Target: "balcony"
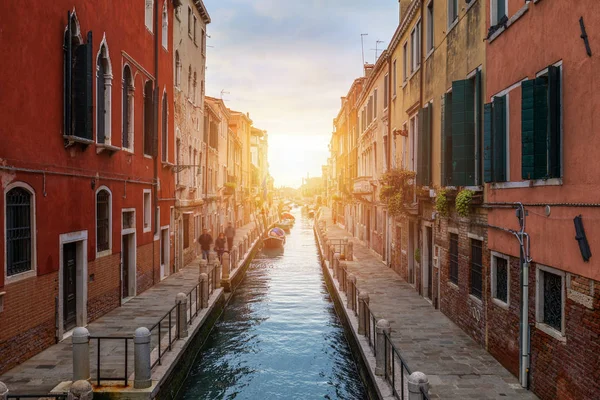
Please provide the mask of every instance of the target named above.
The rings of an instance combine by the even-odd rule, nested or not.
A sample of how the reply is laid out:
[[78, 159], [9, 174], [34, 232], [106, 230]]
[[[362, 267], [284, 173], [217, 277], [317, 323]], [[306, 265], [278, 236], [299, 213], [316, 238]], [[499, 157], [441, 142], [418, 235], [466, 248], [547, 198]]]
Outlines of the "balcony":
[[353, 184], [353, 194], [373, 194], [373, 186], [378, 182], [372, 179], [372, 176], [362, 176], [354, 179]]

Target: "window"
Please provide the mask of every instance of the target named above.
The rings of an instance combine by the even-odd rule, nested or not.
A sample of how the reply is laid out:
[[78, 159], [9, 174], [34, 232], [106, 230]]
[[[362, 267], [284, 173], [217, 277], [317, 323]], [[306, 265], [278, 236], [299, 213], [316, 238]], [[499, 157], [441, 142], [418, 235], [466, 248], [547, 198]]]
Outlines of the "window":
[[154, 154], [153, 137], [153, 123], [154, 119], [153, 110], [153, 82], [149, 79], [144, 86], [144, 113], [143, 111], [144, 119], [144, 154], [150, 156]]
[[168, 18], [167, 1], [164, 1], [163, 5], [162, 16], [162, 46], [166, 51], [168, 48]]
[[491, 4], [490, 10], [491, 12], [491, 25], [497, 25], [502, 19], [507, 17], [507, 0], [490, 0]]
[[205, 55], [206, 45], [206, 33], [204, 29], [202, 29], [201, 32], [201, 51], [203, 55]]
[[179, 88], [180, 88], [181, 82], [181, 62], [180, 58], [179, 53], [180, 52], [176, 51], [175, 56], [175, 86]]
[[484, 145], [483, 155], [484, 161], [484, 182], [503, 182], [508, 180], [508, 166], [507, 147], [508, 135], [507, 131], [508, 123], [507, 119], [508, 117], [507, 111], [508, 95], [503, 96], [494, 96], [492, 103], [484, 104], [484, 123], [483, 127], [484, 137], [483, 141]]
[[192, 100], [192, 103], [196, 104], [197, 83], [197, 75], [196, 71], [194, 71], [193, 80]]
[[448, 2], [448, 26], [451, 26], [458, 17], [458, 0], [447, 0]]
[[565, 284], [564, 280], [565, 276], [565, 272], [552, 268], [538, 265], [536, 273], [536, 282], [537, 286], [536, 295], [536, 319], [538, 323], [538, 327], [551, 335], [558, 336], [564, 336], [564, 302]]
[[421, 21], [419, 20], [416, 25], [413, 29], [411, 33], [411, 50], [412, 50], [411, 54], [412, 58], [411, 63], [411, 72], [416, 71], [420, 65], [421, 57]]
[[76, 14], [69, 12], [68, 24], [64, 36], [64, 75], [63, 79], [64, 85], [64, 125], [63, 134], [70, 140], [82, 142], [88, 144], [93, 141], [93, 131], [92, 127], [93, 113], [93, 70], [94, 66], [92, 52], [92, 32], [87, 33], [87, 43], [83, 42]]
[[471, 277], [470, 294], [480, 299], [482, 298], [482, 241], [473, 239], [471, 239]]
[[433, 50], [434, 46], [434, 0], [431, 0], [427, 6], [427, 31], [426, 44], [428, 52]]
[[378, 93], [378, 89], [376, 89], [374, 90], [373, 99], [373, 119], [374, 121], [377, 117], [377, 103]]
[[145, 0], [145, 25], [147, 29], [151, 32], [153, 32], [153, 24], [154, 0]]
[[492, 298], [500, 302], [505, 305], [508, 305], [509, 301], [510, 274], [509, 265], [509, 257], [498, 253], [493, 252], [491, 259], [491, 290]]
[[192, 91], [192, 68], [190, 64], [188, 71], [188, 85], [187, 89], [188, 91], [188, 98], [191, 99]]
[[143, 195], [143, 232], [150, 232], [151, 230], [151, 190], [144, 190]]
[[458, 268], [459, 264], [458, 257], [458, 235], [451, 233], [450, 236], [449, 261], [449, 277], [451, 282], [458, 285]]
[[403, 81], [406, 81], [408, 77], [408, 42], [405, 42], [403, 46]]
[[162, 130], [161, 141], [162, 147], [161, 151], [162, 155], [162, 161], [167, 163], [168, 159], [168, 153], [167, 155], [168, 147], [168, 107], [167, 94], [168, 93], [164, 92], [162, 102]]
[[411, 67], [410, 71], [413, 72], [415, 69], [415, 62], [416, 54], [415, 56], [416, 48], [416, 30], [414, 27], [411, 33], [410, 37], [411, 47]]
[[[192, 168], [187, 168], [188, 174], [188, 186], [192, 187], [193, 185], [193, 173]], [[188, 151], [188, 162], [189, 164], [193, 164], [192, 155], [192, 146], [189, 146]]]
[[197, 43], [197, 37], [196, 33], [197, 25], [197, 19], [195, 15], [193, 15], [193, 39], [194, 43]]
[[110, 213], [111, 205], [110, 206], [111, 198], [110, 192], [106, 189], [100, 189], [96, 195], [96, 250], [97, 254], [110, 249], [111, 225], [111, 217]]
[[155, 236], [158, 236], [160, 232], [160, 207], [157, 206], [155, 209], [155, 227], [154, 232]]
[[389, 76], [387, 73], [384, 78], [384, 100], [383, 98], [384, 104], [384, 110], [388, 108], [389, 87]]
[[193, 176], [193, 187], [196, 188], [197, 184], [197, 169], [195, 165], [193, 164], [196, 164], [197, 156], [197, 151], [195, 148], [193, 152], [194, 154], [191, 164], [193, 165], [190, 168], [191, 173]]
[[128, 65], [125, 65], [123, 72], [122, 101], [122, 147], [133, 151], [133, 131], [134, 101], [133, 97], [134, 93], [133, 81], [131, 71]]
[[431, 142], [432, 138], [432, 110], [433, 106], [432, 102], [425, 105], [427, 106], [419, 110], [418, 117], [418, 127], [417, 131], [418, 143], [418, 147], [416, 147], [417, 154], [416, 173], [416, 184], [420, 186], [429, 186], [431, 183], [431, 150], [432, 146]]
[[[176, 143], [176, 166], [180, 167], [181, 163], [181, 141], [178, 137]], [[176, 185], [180, 185], [181, 182], [180, 179], [181, 172], [181, 168], [177, 168], [176, 171]]]
[[562, 73], [562, 66], [549, 66], [547, 70], [535, 79], [522, 82], [522, 179], [539, 179], [560, 178], [562, 174], [561, 156], [562, 140], [562, 120], [561, 103], [562, 91], [561, 87]]
[[395, 60], [393, 61], [392, 78], [392, 86], [393, 84], [392, 91], [392, 95], [395, 96], [396, 96], [397, 84], [397, 60]]
[[409, 167], [411, 171], [416, 171], [418, 163], [418, 128], [419, 128], [418, 121], [418, 115], [416, 114], [410, 118], [409, 125], [409, 147], [410, 145], [409, 152], [410, 152], [409, 159]]
[[112, 81], [112, 73], [108, 49], [104, 38], [97, 56], [96, 73], [96, 139], [99, 144], [111, 144], [111, 103]]
[[188, 34], [192, 39], [192, 14], [193, 16], [191, 7], [188, 6]]
[[6, 192], [5, 199], [5, 224], [6, 230], [5, 234], [6, 246], [6, 276], [9, 277], [35, 270], [35, 244], [34, 240], [35, 230], [35, 204], [33, 190], [23, 185], [13, 187]]
[[122, 229], [134, 229], [135, 227], [135, 211], [122, 211]]
[[184, 247], [185, 249], [189, 248], [190, 244], [189, 225], [189, 214], [183, 214], [183, 237]]
[[173, 206], [172, 208], [171, 206], [170, 211], [170, 219], [169, 228], [171, 233], [175, 232], [174, 231], [175, 212], [174, 207]]

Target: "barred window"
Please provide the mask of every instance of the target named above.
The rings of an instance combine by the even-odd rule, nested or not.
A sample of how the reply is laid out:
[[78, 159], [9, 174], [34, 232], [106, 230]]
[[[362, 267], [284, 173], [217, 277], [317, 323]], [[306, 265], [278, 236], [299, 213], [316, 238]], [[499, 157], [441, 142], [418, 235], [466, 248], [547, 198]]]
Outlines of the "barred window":
[[478, 298], [482, 298], [482, 241], [471, 239], [471, 277], [470, 294]]
[[458, 284], [458, 234], [450, 234], [450, 238], [449, 273], [450, 281], [456, 284]]
[[555, 329], [559, 331], [562, 329], [562, 277], [558, 275], [545, 271], [543, 273], [543, 322]]
[[110, 244], [109, 240], [110, 234], [110, 194], [107, 190], [103, 189], [97, 193], [96, 212], [96, 242], [97, 252], [105, 251], [110, 248]]
[[495, 253], [492, 257], [492, 297], [504, 303], [508, 304], [509, 293], [508, 289], [509, 285], [509, 266], [508, 259]]
[[7, 276], [11, 276], [32, 270], [32, 194], [24, 188], [20, 187], [16, 187], [7, 192], [6, 197], [6, 241], [7, 263]]

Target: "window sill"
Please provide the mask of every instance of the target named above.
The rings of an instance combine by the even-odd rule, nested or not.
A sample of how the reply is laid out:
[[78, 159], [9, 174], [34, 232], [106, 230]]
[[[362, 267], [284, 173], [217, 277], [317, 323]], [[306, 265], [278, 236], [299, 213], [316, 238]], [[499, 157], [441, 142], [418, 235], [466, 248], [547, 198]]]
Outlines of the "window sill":
[[96, 146], [96, 153], [99, 154], [105, 151], [106, 151], [111, 155], [120, 150], [122, 149], [118, 146], [114, 146], [109, 143], [107, 144], [108, 143], [101, 144], [103, 143], [97, 143]]
[[497, 31], [492, 34], [488, 40], [488, 43], [491, 43], [506, 30], [519, 19], [527, 12], [529, 7], [529, 3], [527, 2], [512, 16], [509, 18], [507, 22], [505, 27], [500, 27]]
[[408, 80], [404, 80], [401, 86], [401, 87], [403, 90], [406, 86], [408, 82]]
[[151, 159], [153, 158], [151, 155], [145, 154], [144, 153], [144, 158]]
[[548, 335], [552, 337], [565, 344], [567, 340], [565, 335], [555, 329], [544, 323], [536, 322], [535, 327], [536, 325], [536, 328], [542, 331]]
[[563, 186], [562, 178], [551, 178], [545, 180], [541, 179], [511, 182], [505, 182], [491, 183], [490, 186], [493, 189], [504, 189], [527, 188], [532, 187], [555, 186]]
[[172, 169], [176, 166], [175, 165], [167, 161], [162, 161], [162, 164], [163, 168], [168, 169]]
[[476, 185], [474, 186], [465, 186], [464, 189], [469, 190], [475, 192], [483, 192], [483, 186]]
[[449, 287], [453, 289], [458, 291], [459, 289], [458, 285], [451, 281], [447, 281], [448, 288]]
[[32, 270], [14, 275], [8, 276], [5, 277], [5, 285], [9, 285], [9, 284], [18, 282], [38, 276], [35, 268], [32, 269]]
[[426, 62], [434, 52], [434, 50], [436, 49], [432, 48], [427, 52], [425, 59]]
[[149, 226], [144, 226], [143, 231], [143, 233], [146, 233], [151, 232], [151, 228], [149, 224], [147, 225]]
[[392, 101], [395, 101], [397, 97], [397, 94], [394, 94], [392, 98]]
[[505, 310], [509, 310], [509, 304], [504, 302], [501, 300], [496, 298], [492, 298], [492, 303], [493, 303], [497, 306]]
[[78, 136], [72, 135], [63, 135], [63, 137], [67, 143], [65, 147], [71, 146], [72, 145], [76, 143], [79, 143], [87, 146], [95, 143], [94, 140], [86, 139]]
[[469, 294], [469, 300], [481, 306], [482, 304], [483, 306], [482, 299], [479, 298], [472, 294]]
[[458, 16], [457, 18], [455, 18], [453, 22], [448, 25], [447, 34], [449, 34], [458, 24], [459, 20]]
[[108, 256], [112, 254], [112, 249], [107, 249], [109, 250], [104, 250], [96, 253], [96, 259]]
[[471, 2], [467, 5], [465, 13], [468, 13], [470, 9], [474, 6], [475, 3], [477, 3], [477, 0], [471, 0]]
[[134, 150], [129, 148], [124, 147], [120, 148], [125, 152], [127, 153], [134, 154]]
[[417, 72], [419, 72], [421, 65], [419, 64], [414, 71], [411, 72], [410, 76], [409, 76], [407, 81], [410, 81]]

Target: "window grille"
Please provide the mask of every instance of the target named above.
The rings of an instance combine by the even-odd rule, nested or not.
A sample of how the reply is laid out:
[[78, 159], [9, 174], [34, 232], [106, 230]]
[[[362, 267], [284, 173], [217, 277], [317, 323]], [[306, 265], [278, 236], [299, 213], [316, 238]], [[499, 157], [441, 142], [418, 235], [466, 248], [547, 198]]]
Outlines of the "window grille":
[[6, 222], [7, 264], [7, 276], [11, 276], [32, 270], [32, 248], [31, 225], [31, 194], [23, 188], [18, 187], [9, 191], [6, 196]]

